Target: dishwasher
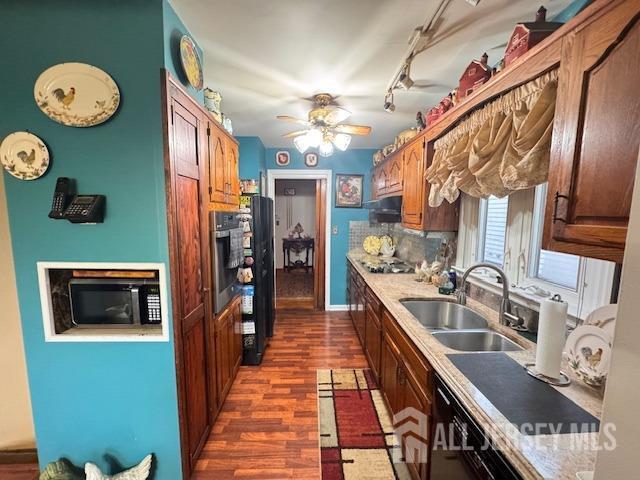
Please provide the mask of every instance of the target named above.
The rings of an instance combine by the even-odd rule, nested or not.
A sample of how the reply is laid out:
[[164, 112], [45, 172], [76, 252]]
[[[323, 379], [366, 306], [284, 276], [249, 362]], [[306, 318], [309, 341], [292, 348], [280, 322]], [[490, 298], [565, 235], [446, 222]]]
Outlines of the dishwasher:
[[496, 448], [494, 448], [490, 440], [469, 414], [440, 377], [436, 373], [436, 381], [434, 411], [434, 428], [433, 443], [431, 455], [431, 480], [500, 480], [523, 479]]

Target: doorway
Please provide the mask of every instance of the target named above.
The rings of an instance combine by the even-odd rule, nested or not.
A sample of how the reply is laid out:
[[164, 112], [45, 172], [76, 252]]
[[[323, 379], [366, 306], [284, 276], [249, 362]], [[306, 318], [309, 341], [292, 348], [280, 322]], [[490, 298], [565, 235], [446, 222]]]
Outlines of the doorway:
[[326, 282], [326, 272], [327, 204], [327, 180], [323, 174], [316, 178], [310, 177], [307, 171], [299, 178], [292, 172], [269, 172], [269, 195], [274, 201], [274, 257], [275, 263], [276, 309], [298, 309], [325, 310]]

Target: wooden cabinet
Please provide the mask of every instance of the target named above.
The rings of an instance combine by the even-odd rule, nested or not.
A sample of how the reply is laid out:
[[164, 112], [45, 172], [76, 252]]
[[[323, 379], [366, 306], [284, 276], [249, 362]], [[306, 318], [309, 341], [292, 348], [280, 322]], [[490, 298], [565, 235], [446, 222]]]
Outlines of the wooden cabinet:
[[209, 210], [230, 210], [237, 209], [239, 204], [240, 187], [239, 178], [238, 145], [235, 139], [228, 134], [217, 122], [208, 117], [207, 132], [207, 141], [208, 145], [206, 162], [207, 166], [208, 193], [207, 197]]
[[364, 349], [366, 336], [365, 327], [366, 317], [366, 311], [365, 286], [364, 281], [360, 275], [356, 273], [355, 289], [354, 298], [355, 304], [354, 309], [354, 316], [353, 320], [355, 329], [361, 344]]
[[423, 211], [425, 207], [424, 196], [426, 185], [426, 181], [424, 177], [424, 163], [425, 157], [424, 140], [421, 139], [412, 143], [403, 150], [403, 169], [405, 176], [403, 191], [402, 216], [402, 223], [406, 228], [422, 229], [423, 223]]
[[385, 194], [392, 194], [402, 192], [403, 186], [403, 151], [398, 151], [393, 154], [387, 159], [383, 165], [383, 169], [386, 175], [386, 183]]
[[640, 75], [640, 6], [638, 2], [613, 1], [564, 39], [562, 45], [556, 108], [552, 144], [543, 248], [622, 263], [640, 143], [640, 98], [637, 94], [638, 79]]
[[380, 316], [381, 304], [373, 292], [367, 286], [365, 294], [365, 335], [364, 352], [375, 379], [379, 382], [380, 376], [380, 370], [382, 347], [382, 324]]
[[216, 316], [215, 323], [216, 368], [217, 390], [221, 405], [224, 401], [232, 384], [242, 359], [242, 349], [241, 326], [242, 317], [241, 312], [241, 298], [237, 295], [221, 313]]

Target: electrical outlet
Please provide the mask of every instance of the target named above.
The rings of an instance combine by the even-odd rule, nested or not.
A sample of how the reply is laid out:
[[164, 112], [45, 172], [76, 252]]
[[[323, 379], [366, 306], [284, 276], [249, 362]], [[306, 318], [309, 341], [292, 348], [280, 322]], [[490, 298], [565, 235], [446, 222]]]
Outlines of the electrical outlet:
[[337, 225], [333, 225], [332, 228], [332, 234], [334, 235], [338, 235], [338, 227]]

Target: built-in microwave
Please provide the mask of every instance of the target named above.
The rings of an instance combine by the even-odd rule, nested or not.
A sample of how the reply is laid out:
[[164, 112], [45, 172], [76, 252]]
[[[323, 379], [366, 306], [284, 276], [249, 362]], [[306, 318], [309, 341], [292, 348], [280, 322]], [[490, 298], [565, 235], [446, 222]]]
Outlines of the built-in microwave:
[[159, 283], [156, 279], [72, 278], [69, 282], [69, 292], [72, 322], [76, 325], [106, 326], [110, 325], [125, 326], [135, 326], [161, 324], [162, 318]]

